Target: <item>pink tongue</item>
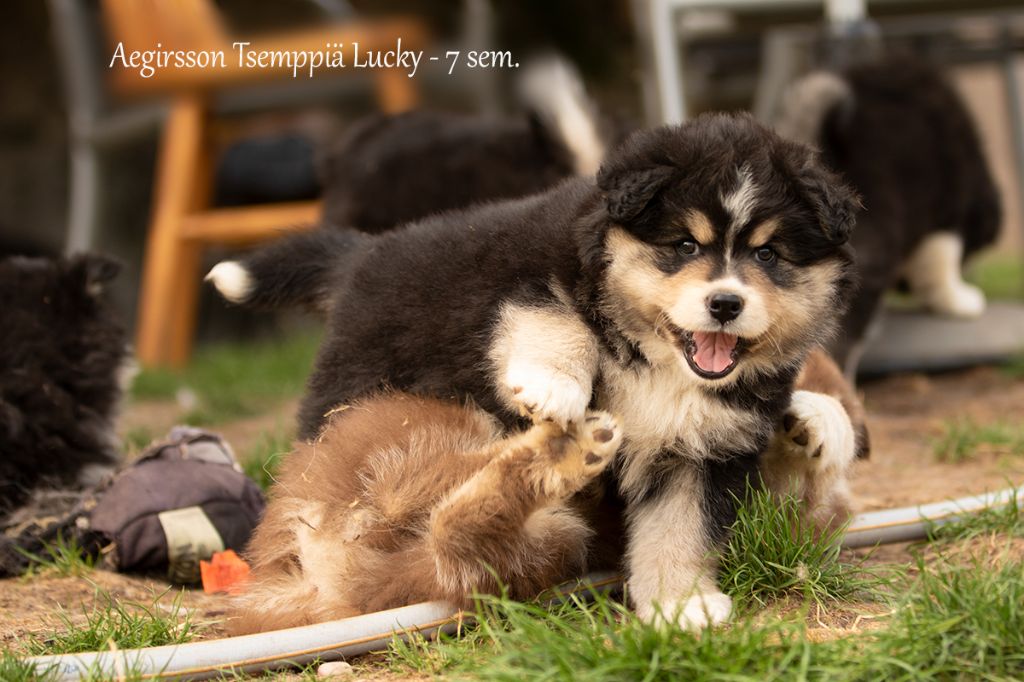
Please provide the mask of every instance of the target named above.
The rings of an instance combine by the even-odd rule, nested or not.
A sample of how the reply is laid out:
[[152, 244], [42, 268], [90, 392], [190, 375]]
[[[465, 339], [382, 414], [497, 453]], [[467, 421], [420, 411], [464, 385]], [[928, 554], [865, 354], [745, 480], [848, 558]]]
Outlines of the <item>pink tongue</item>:
[[724, 371], [733, 363], [732, 354], [737, 342], [737, 336], [720, 332], [702, 332], [698, 331], [693, 333], [693, 339], [696, 346], [696, 351], [693, 356], [694, 362], [704, 371], [716, 373]]

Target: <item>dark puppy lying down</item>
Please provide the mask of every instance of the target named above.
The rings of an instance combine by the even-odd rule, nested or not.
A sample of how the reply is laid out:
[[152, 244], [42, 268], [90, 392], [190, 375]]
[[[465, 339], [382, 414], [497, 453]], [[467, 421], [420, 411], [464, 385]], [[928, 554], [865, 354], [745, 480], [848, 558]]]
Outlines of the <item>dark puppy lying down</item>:
[[[302, 289], [310, 300], [327, 295], [328, 329], [300, 414], [300, 437], [316, 439], [330, 411], [359, 402], [389, 386], [423, 396], [472, 401], [510, 429], [522, 428], [524, 413], [570, 432], [584, 424], [590, 408], [613, 414], [623, 433], [607, 503], [620, 494], [625, 503], [625, 554], [615, 558], [624, 562], [631, 596], [641, 617], [695, 627], [723, 621], [732, 607], [715, 583], [713, 555], [734, 516], [735, 503], [788, 411], [798, 423], [790, 444], [802, 467], [813, 472], [843, 470], [854, 456], [855, 440], [849, 419], [836, 398], [793, 389], [806, 355], [833, 331], [850, 288], [850, 255], [844, 245], [852, 225], [853, 196], [804, 147], [784, 141], [746, 116], [706, 116], [685, 125], [641, 132], [609, 156], [596, 179], [575, 178], [539, 195], [443, 215], [371, 238], [335, 230], [289, 239], [248, 261], [220, 265], [210, 275], [217, 287], [234, 301], [263, 300], [265, 291]], [[590, 546], [589, 567], [601, 569], [599, 544]], [[266, 270], [276, 251], [290, 257]]]
[[519, 197], [540, 191], [573, 174], [594, 175], [600, 165], [612, 136], [588, 98], [576, 71], [568, 64], [555, 58], [534, 63], [520, 78], [520, 97], [527, 113], [519, 117], [504, 118], [425, 111], [373, 115], [355, 124], [325, 156], [321, 165], [325, 224], [376, 233], [446, 210], [465, 207], [480, 201]]

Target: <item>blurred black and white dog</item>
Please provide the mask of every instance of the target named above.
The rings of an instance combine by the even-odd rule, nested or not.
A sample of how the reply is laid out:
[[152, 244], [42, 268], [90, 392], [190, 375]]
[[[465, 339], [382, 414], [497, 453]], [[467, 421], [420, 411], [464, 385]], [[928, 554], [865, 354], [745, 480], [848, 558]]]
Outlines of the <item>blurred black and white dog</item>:
[[[305, 300], [328, 310], [328, 328], [300, 412], [300, 438], [313, 439], [333, 409], [389, 388], [474, 402], [509, 426], [521, 424], [524, 415], [567, 425], [585, 420], [588, 406], [616, 414], [625, 436], [615, 466], [618, 489], [626, 503], [626, 566], [632, 600], [644, 620], [667, 619], [692, 628], [723, 621], [732, 605], [715, 583], [713, 550], [734, 518], [734, 506], [786, 410], [796, 403], [793, 384], [808, 352], [834, 331], [851, 289], [851, 257], [846, 245], [853, 222], [855, 196], [804, 146], [783, 140], [748, 116], [703, 116], [683, 126], [641, 131], [610, 153], [596, 177], [574, 177], [541, 194], [450, 212], [372, 237], [335, 229], [288, 237], [243, 260], [218, 264], [209, 277], [226, 298], [238, 303]], [[854, 434], [840, 404], [828, 396], [806, 395], [817, 450], [801, 455], [805, 461], [852, 460]], [[622, 541], [618, 535], [601, 532], [591, 540], [591, 568], [602, 568], [603, 546]], [[841, 425], [839, 437], [824, 431]]]
[[103, 256], [85, 254], [61, 259], [10, 257], [0, 260], [0, 513], [6, 513], [26, 501], [33, 491], [42, 487], [63, 487], [94, 484], [115, 467], [119, 459], [114, 422], [129, 356], [125, 330], [111, 306], [104, 299], [104, 288], [118, 273], [120, 265]]
[[886, 290], [902, 282], [927, 308], [942, 314], [964, 317], [978, 316], [986, 306], [982, 292], [961, 278], [962, 259], [995, 241], [1001, 220], [1000, 201], [969, 112], [954, 89], [936, 68], [906, 57], [891, 57], [849, 68], [842, 73], [816, 72], [795, 83], [785, 98], [775, 127], [781, 135], [821, 149], [823, 161], [843, 176], [862, 196], [863, 210], [858, 213], [858, 228], [852, 238], [861, 286], [843, 323], [843, 333], [837, 338], [834, 355], [851, 375], [859, 358], [860, 348]]
[[330, 225], [377, 233], [440, 211], [468, 206], [479, 201], [519, 197], [540, 191], [571, 175], [595, 175], [611, 139], [621, 139], [588, 98], [578, 74], [571, 65], [557, 57], [535, 61], [519, 81], [519, 97], [527, 113], [517, 119], [425, 111], [373, 115], [356, 123], [321, 161], [321, 178], [324, 189], [324, 223]]

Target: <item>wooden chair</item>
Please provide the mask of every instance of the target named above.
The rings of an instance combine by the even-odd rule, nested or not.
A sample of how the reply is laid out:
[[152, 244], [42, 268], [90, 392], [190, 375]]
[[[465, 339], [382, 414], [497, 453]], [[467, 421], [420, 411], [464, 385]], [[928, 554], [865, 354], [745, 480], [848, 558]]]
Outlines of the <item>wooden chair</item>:
[[[291, 69], [239, 69], [231, 40], [211, 0], [102, 0], [103, 18], [113, 46], [122, 41], [126, 52], [155, 49], [158, 42], [166, 49], [225, 50], [226, 68], [164, 68], [143, 79], [137, 70], [115, 67], [110, 75], [114, 91], [125, 96], [170, 95], [171, 101], [160, 144], [155, 182], [154, 204], [145, 253], [137, 325], [136, 352], [141, 364], [179, 366], [188, 361], [195, 329], [202, 251], [211, 245], [245, 245], [269, 238], [283, 230], [314, 226], [320, 215], [319, 201], [211, 209], [212, 165], [210, 150], [210, 101], [213, 95], [227, 89], [292, 78]], [[400, 36], [404, 47], [419, 49], [427, 42], [427, 32], [419, 21], [406, 18], [356, 20], [252, 38], [255, 50], [322, 50], [327, 43], [359, 43], [361, 50], [389, 49]], [[415, 84], [403, 71], [379, 70], [371, 73], [379, 108], [392, 113], [413, 107], [418, 102]], [[348, 70], [334, 69], [339, 77]]]

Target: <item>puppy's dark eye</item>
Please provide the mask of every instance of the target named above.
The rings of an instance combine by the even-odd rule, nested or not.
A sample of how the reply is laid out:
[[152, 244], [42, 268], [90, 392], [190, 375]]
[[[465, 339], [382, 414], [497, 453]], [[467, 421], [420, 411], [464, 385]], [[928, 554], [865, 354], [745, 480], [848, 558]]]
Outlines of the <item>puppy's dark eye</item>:
[[681, 254], [689, 256], [696, 255], [699, 251], [699, 246], [697, 242], [693, 240], [688, 239], [678, 243], [677, 249]]
[[758, 261], [765, 263], [769, 263], [774, 262], [776, 258], [776, 254], [774, 250], [768, 247], [761, 247], [755, 251], [755, 256]]

